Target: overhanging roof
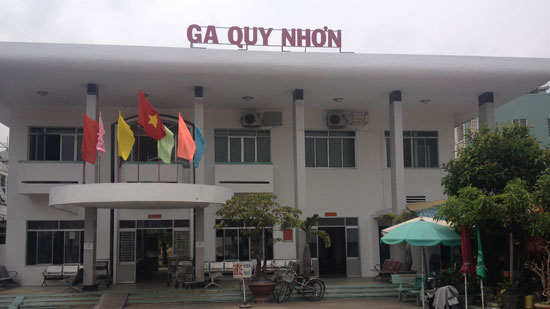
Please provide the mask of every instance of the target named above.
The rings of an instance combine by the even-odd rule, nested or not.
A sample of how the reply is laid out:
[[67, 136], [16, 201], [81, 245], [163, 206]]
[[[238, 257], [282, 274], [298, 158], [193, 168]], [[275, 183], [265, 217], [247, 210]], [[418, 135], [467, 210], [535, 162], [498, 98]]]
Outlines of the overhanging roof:
[[[316, 53], [211, 50], [182, 48], [24, 43], [0, 43], [0, 121], [9, 125], [9, 118], [5, 112], [10, 105], [25, 102], [45, 104], [83, 104], [86, 83], [97, 83], [100, 89], [101, 104], [136, 105], [136, 89], [141, 88], [150, 95], [155, 106], [191, 106], [194, 86], [204, 86], [207, 108], [230, 108], [282, 109], [290, 107], [291, 93], [294, 88], [304, 88], [306, 105], [322, 108], [366, 111], [387, 106], [389, 91], [402, 90], [405, 109], [423, 106], [418, 102], [422, 99], [432, 99], [427, 112], [449, 112], [454, 114], [457, 124], [474, 116], [477, 111], [477, 96], [484, 92], [493, 90], [497, 106], [503, 104], [547, 82], [550, 78], [550, 59], [442, 56]], [[51, 94], [41, 98], [35, 93], [39, 90], [46, 90]], [[243, 102], [244, 95], [254, 96], [253, 102]], [[344, 101], [338, 104], [331, 100], [336, 97], [343, 97]]]

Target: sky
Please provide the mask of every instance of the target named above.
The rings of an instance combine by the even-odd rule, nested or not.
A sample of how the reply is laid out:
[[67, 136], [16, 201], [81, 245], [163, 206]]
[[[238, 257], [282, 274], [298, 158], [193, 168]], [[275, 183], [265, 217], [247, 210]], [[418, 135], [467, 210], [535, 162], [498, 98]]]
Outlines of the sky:
[[[189, 47], [186, 31], [189, 24], [224, 26], [316, 29], [325, 27], [342, 30], [342, 51], [361, 53], [426, 54], [510, 57], [533, 57], [550, 58], [550, 0], [375, 0], [349, 1], [343, 0], [321, 1], [280, 0], [276, 1], [253, 0], [179, 0], [171, 1], [149, 0], [64, 0], [0, 0], [1, 13], [0, 24], [0, 42], [29, 42], [130, 45], [177, 47]], [[7, 128], [0, 124], [0, 141], [6, 141]]]

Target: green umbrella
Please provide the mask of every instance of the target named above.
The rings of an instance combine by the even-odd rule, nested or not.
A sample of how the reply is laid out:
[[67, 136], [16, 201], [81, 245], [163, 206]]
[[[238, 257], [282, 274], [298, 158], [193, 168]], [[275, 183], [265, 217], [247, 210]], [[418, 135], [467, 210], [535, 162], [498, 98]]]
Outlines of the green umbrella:
[[380, 239], [382, 243], [389, 244], [400, 244], [404, 242], [414, 246], [436, 246], [441, 244], [447, 246], [459, 246], [461, 242], [461, 236], [448, 228], [441, 225], [421, 220], [420, 221], [412, 222], [404, 224], [392, 230]]
[[[441, 244], [447, 246], [460, 246], [462, 237], [447, 227], [420, 219], [419, 221], [413, 221], [403, 224], [388, 232], [386, 235], [381, 238], [381, 242], [392, 245], [393, 244], [400, 244], [405, 242], [413, 246], [421, 246], [423, 260], [425, 260], [424, 247], [427, 246], [436, 246]], [[422, 306], [424, 309], [424, 280], [422, 280], [421, 294], [422, 296]], [[424, 261], [421, 263], [422, 267], [422, 278], [424, 278]]]

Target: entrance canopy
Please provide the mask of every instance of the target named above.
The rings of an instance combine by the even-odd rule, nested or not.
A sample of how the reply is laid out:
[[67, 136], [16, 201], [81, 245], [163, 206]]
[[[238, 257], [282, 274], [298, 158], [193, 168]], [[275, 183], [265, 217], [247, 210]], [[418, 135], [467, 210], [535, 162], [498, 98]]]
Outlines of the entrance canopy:
[[220, 186], [174, 183], [100, 183], [98, 184], [85, 184], [61, 186], [50, 188], [49, 205], [53, 207], [75, 206], [87, 208], [147, 209], [174, 209], [197, 208], [206, 208], [210, 204], [222, 204], [232, 197], [233, 192], [229, 189]]

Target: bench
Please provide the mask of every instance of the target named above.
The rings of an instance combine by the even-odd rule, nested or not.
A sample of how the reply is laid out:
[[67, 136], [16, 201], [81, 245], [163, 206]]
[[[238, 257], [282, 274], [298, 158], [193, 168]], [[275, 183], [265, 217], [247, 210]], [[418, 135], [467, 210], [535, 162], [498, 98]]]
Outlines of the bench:
[[398, 300], [406, 302], [408, 295], [416, 295], [417, 305], [421, 299], [420, 298], [423, 293], [422, 286], [422, 282], [423, 278], [416, 275], [409, 275], [391, 274], [391, 280], [393, 284], [399, 284], [399, 288], [396, 288], [398, 292]]
[[15, 284], [19, 287], [19, 283], [15, 282], [14, 279], [17, 275], [17, 271], [8, 271], [4, 265], [0, 265], [0, 286], [3, 287], [11, 283]]
[[43, 271], [43, 281], [41, 286], [47, 286], [47, 281], [51, 280], [55, 280], [57, 281], [61, 280], [65, 280], [65, 277], [63, 275], [63, 266], [61, 265], [49, 265], [51, 266], [47, 266], [46, 270]]
[[374, 280], [379, 277], [384, 277], [389, 279], [392, 274], [398, 274], [399, 270], [399, 268], [401, 261], [397, 260], [386, 259], [383, 265], [378, 264], [374, 265], [373, 269], [370, 269], [373, 271], [378, 273], [374, 278]]

